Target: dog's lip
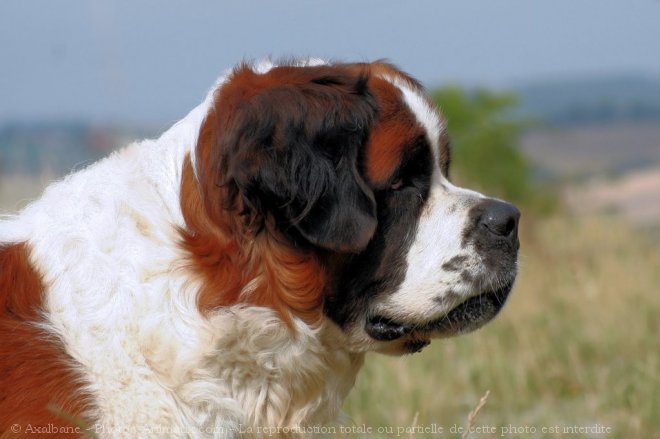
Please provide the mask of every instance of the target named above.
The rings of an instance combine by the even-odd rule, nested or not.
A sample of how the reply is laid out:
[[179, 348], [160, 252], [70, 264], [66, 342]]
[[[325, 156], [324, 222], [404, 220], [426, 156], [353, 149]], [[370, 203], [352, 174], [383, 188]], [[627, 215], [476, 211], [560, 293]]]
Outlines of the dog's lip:
[[365, 325], [365, 330], [369, 336], [378, 341], [391, 341], [406, 337], [414, 340], [425, 341], [431, 338], [452, 336], [472, 331], [482, 326], [498, 314], [506, 301], [514, 283], [510, 282], [494, 290], [490, 290], [467, 299], [450, 310], [441, 318], [419, 324], [407, 322], [402, 322], [380, 315], [376, 315], [368, 319]]
[[415, 328], [414, 325], [398, 322], [383, 316], [375, 316], [367, 320], [365, 327], [366, 332], [373, 338], [380, 341], [390, 341], [395, 340], [413, 332]]

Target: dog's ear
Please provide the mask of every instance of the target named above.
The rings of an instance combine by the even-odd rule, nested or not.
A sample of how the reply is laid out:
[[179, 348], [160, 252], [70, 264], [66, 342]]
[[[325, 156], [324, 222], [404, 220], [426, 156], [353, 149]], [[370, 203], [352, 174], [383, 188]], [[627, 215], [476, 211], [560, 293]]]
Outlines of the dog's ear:
[[357, 253], [365, 248], [373, 235], [377, 224], [374, 195], [364, 182], [358, 169], [361, 152], [376, 111], [375, 100], [368, 90], [366, 74], [336, 67], [277, 67], [264, 74], [256, 74], [249, 67], [238, 68], [216, 96], [217, 128], [217, 150], [220, 154], [219, 171], [227, 178], [223, 184], [235, 185], [248, 214], [255, 214], [262, 218], [272, 217], [280, 230], [296, 242], [301, 238], [316, 246], [338, 252]]

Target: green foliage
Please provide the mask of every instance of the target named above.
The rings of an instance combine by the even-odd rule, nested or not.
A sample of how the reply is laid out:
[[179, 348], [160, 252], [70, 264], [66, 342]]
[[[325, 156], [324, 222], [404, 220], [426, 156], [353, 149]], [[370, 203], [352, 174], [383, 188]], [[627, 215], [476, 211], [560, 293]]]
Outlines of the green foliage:
[[531, 167], [519, 148], [519, 137], [528, 122], [512, 117], [512, 111], [518, 103], [514, 94], [490, 91], [485, 89], [468, 92], [456, 87], [445, 87], [434, 92], [432, 97], [442, 110], [448, 122], [448, 131], [452, 140], [452, 178], [461, 184], [475, 188], [491, 195], [542, 211], [548, 210], [552, 203], [548, 194], [535, 187], [531, 173]]

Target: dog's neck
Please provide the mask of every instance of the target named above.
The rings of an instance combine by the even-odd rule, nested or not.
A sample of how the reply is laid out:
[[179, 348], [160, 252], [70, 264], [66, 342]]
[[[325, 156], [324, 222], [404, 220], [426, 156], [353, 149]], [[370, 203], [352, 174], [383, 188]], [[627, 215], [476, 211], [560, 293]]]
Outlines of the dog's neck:
[[344, 399], [354, 384], [356, 376], [363, 363], [364, 354], [346, 351], [340, 328], [327, 320], [314, 330], [295, 318], [295, 332], [288, 328], [272, 310], [265, 308], [237, 306], [220, 311], [209, 319], [215, 336], [197, 369], [192, 372], [191, 380], [180, 387], [177, 393], [199, 417], [198, 422], [206, 428], [213, 428], [233, 422], [236, 429], [287, 427], [309, 427], [323, 425], [338, 418]]

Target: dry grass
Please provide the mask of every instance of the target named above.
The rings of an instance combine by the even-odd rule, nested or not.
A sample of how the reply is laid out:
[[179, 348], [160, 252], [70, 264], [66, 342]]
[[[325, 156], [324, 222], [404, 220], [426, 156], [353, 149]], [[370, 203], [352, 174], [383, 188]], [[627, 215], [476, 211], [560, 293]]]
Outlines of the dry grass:
[[[508, 305], [498, 319], [475, 334], [437, 342], [421, 354], [401, 359], [372, 355], [344, 409], [355, 424], [383, 427], [407, 426], [416, 412], [419, 426], [443, 426], [445, 437], [458, 437], [463, 433], [450, 428], [464, 426], [466, 417], [487, 389], [491, 396], [472, 427], [495, 427], [494, 433], [484, 428], [468, 437], [588, 437], [574, 427], [610, 427], [610, 433], [595, 437], [622, 438], [660, 438], [660, 255], [657, 242], [650, 242], [640, 233], [618, 220], [599, 217], [573, 219], [560, 217], [540, 222], [524, 232], [521, 275]], [[438, 437], [420, 432], [414, 437]]]

